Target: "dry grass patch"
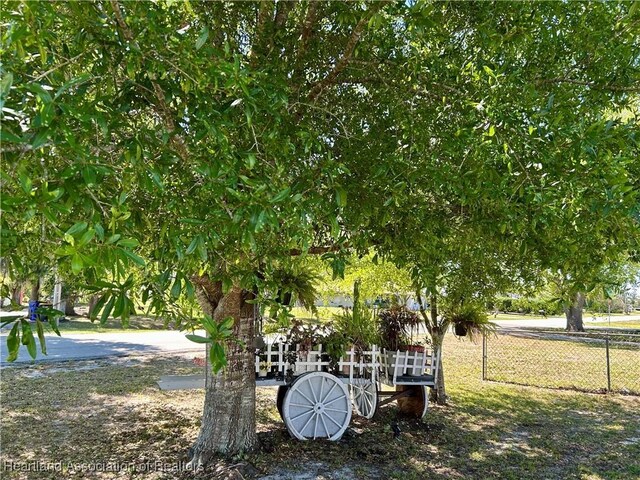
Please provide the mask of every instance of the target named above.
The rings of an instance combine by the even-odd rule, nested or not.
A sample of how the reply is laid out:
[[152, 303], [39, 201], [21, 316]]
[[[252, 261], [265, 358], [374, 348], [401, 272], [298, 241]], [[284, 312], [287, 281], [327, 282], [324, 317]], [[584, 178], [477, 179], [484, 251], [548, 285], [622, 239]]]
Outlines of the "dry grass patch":
[[[591, 478], [624, 479], [640, 477], [640, 398], [549, 390], [481, 382], [478, 345], [449, 339], [446, 364], [451, 402], [447, 407], [433, 406], [424, 421], [401, 417], [393, 405], [381, 409], [379, 416], [370, 422], [355, 417], [341, 442], [299, 442], [290, 438], [275, 408], [275, 389], [259, 389], [257, 413], [260, 449], [256, 452], [220, 462], [205, 472], [150, 471], [106, 472], [87, 471], [39, 472], [2, 471], [2, 479], [108, 478], [183, 479], [232, 478], [238, 464], [245, 478], [282, 479], [440, 479], [489, 478], [523, 479], [554, 478], [584, 479]], [[80, 465], [95, 462], [154, 466], [158, 462], [187, 462], [187, 450], [197, 436], [204, 397], [203, 390], [162, 392], [155, 383], [161, 375], [195, 374], [202, 370], [183, 358], [127, 358], [110, 362], [91, 361], [7, 368], [2, 371], [2, 462], [46, 461]], [[402, 433], [395, 438], [391, 425], [397, 425]]]

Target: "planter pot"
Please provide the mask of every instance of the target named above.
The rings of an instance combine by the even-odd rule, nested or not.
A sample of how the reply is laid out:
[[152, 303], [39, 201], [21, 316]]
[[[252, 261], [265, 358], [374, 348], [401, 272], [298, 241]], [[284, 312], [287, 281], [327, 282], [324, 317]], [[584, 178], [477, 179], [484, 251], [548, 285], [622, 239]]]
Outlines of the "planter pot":
[[380, 357], [384, 368], [388, 377], [391, 378], [395, 375], [400, 376], [404, 375], [405, 373], [404, 365], [396, 365], [398, 358], [398, 352], [388, 352]]
[[407, 375], [414, 376], [420, 376], [424, 375], [424, 368], [426, 361], [426, 354], [423, 352], [413, 352], [408, 359], [407, 364]]
[[467, 331], [467, 327], [463, 325], [457, 324], [455, 324], [454, 327], [454, 332], [456, 336], [466, 336], [468, 332]]
[[258, 377], [265, 378], [263, 377], [267, 377], [267, 373], [269, 373], [265, 370], [260, 370], [258, 374]]
[[[346, 353], [342, 359], [343, 361], [350, 362], [354, 361], [355, 363], [355, 354], [352, 359], [352, 357], [350, 353], [351, 351], [355, 351], [355, 345], [351, 345], [347, 348]], [[352, 367], [356, 368], [351, 365], [343, 365], [343, 366], [339, 368], [339, 373], [346, 375], [350, 375]]]
[[[317, 370], [317, 366], [312, 364], [318, 361], [318, 355], [310, 352], [302, 352], [298, 351], [297, 355], [297, 359], [294, 368], [294, 374], [300, 374]], [[305, 365], [301, 365], [302, 362]]]
[[425, 347], [421, 345], [408, 345], [403, 347], [403, 351], [410, 352], [410, 354], [407, 360], [407, 367], [406, 374], [412, 376], [420, 376], [424, 374], [423, 367], [426, 361]]

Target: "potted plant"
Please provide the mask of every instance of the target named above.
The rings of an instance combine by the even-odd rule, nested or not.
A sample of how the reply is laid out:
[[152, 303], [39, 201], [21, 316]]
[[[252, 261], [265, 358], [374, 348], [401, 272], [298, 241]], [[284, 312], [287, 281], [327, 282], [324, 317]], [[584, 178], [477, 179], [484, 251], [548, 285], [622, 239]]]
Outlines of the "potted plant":
[[259, 364], [259, 370], [258, 377], [262, 377], [263, 378], [268, 376], [268, 375], [271, 371], [272, 366], [272, 362], [269, 362], [265, 360], [261, 360]]
[[[378, 321], [381, 347], [387, 350], [387, 354], [383, 357], [383, 361], [386, 365], [388, 375], [394, 375], [394, 368], [397, 375], [403, 375], [407, 373], [419, 375], [422, 373], [419, 369], [409, 368], [408, 371], [402, 366], [397, 365], [398, 356], [398, 352], [416, 352], [424, 355], [425, 349], [420, 343], [414, 342], [413, 337], [421, 323], [420, 317], [416, 313], [409, 310], [405, 307], [396, 305], [388, 309], [383, 310], [378, 314], [379, 322]], [[412, 357], [408, 364], [410, 366], [414, 365], [413, 360], [421, 364], [425, 361], [418, 354], [410, 356]]]
[[[334, 314], [333, 319], [333, 323], [336, 330], [345, 340], [344, 356], [349, 351], [354, 351], [358, 358], [363, 351], [368, 351], [373, 344], [378, 344], [378, 333], [374, 311], [365, 305], [360, 300], [360, 295], [359, 290], [360, 282], [359, 280], [354, 283], [353, 308], [344, 308], [340, 314]], [[349, 374], [349, 366], [344, 366], [342, 373]]]
[[329, 370], [335, 372], [338, 370], [338, 364], [342, 358], [346, 355], [348, 343], [350, 343], [348, 338], [341, 332], [332, 328], [325, 334], [321, 340], [326, 357], [322, 359], [329, 362]]
[[416, 313], [409, 310], [403, 306], [394, 306], [379, 312], [378, 318], [379, 334], [381, 346], [389, 350], [399, 350], [406, 351], [414, 345], [420, 348], [420, 345], [413, 343], [413, 335], [421, 323], [421, 319]]
[[496, 325], [489, 321], [486, 311], [482, 305], [466, 302], [461, 304], [455, 305], [443, 314], [445, 318], [453, 325], [454, 334], [459, 337], [463, 337], [467, 336], [473, 341], [476, 336], [495, 332]]
[[288, 359], [289, 363], [294, 365], [294, 373], [302, 373], [315, 370], [307, 365], [301, 365], [298, 363], [307, 363], [314, 362], [318, 360], [311, 352], [315, 346], [321, 344], [322, 334], [320, 327], [316, 325], [305, 324], [299, 320], [295, 320], [287, 335], [286, 342], [295, 347], [295, 351], [290, 352]]

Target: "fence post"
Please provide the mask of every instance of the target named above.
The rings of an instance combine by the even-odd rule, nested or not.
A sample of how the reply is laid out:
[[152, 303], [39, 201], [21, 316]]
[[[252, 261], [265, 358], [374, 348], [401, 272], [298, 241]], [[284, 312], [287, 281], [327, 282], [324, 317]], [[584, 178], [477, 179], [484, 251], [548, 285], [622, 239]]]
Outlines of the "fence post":
[[610, 363], [609, 338], [609, 334], [607, 332], [605, 335], [606, 361], [607, 381], [607, 391], [611, 393], [611, 384]]
[[484, 382], [487, 378], [487, 336], [485, 332], [483, 335], [483, 341], [482, 362], [482, 379]]

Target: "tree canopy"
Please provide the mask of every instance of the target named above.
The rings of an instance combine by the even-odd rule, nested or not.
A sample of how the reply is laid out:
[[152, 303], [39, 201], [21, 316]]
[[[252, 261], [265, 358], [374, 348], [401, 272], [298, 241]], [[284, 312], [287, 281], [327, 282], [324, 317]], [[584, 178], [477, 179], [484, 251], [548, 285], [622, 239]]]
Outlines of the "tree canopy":
[[[638, 114], [640, 40], [638, 3], [510, 2], [191, 2], [110, 2], [4, 2], [2, 45], [2, 254], [14, 269], [25, 270], [33, 258], [74, 274], [103, 292], [97, 312], [127, 318], [137, 301], [161, 315], [182, 316], [191, 326], [199, 323], [176, 308], [178, 298], [198, 296], [206, 313], [224, 312], [239, 320], [245, 310], [230, 307], [246, 290], [269, 302], [281, 272], [311, 253], [320, 253], [340, 275], [347, 252], [366, 253], [373, 249], [383, 258], [411, 269], [417, 286], [437, 289], [445, 278], [468, 281], [471, 290], [513, 279], [528, 281], [536, 270], [560, 270], [581, 289], [587, 288], [594, 269], [637, 248], [639, 207]], [[224, 448], [228, 452], [252, 444], [252, 437]], [[252, 329], [245, 325], [238, 329], [251, 340]]]

